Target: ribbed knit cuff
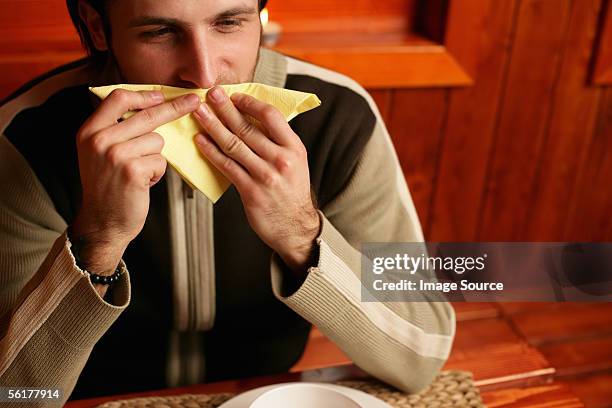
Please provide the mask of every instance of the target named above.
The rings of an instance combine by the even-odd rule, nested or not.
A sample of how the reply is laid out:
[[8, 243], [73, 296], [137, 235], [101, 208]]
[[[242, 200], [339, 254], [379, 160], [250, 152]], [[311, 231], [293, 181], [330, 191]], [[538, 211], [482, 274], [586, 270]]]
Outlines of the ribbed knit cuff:
[[120, 266], [123, 272], [120, 279], [109, 289], [112, 293], [112, 304], [102, 299], [94, 287], [86, 273], [77, 266], [70, 250], [70, 243], [65, 237], [65, 245], [57, 256], [56, 261], [49, 273], [61, 273], [78, 277], [76, 283], [65, 295], [46, 322], [71, 345], [78, 349], [91, 348], [108, 329], [130, 302], [130, 285], [129, 274], [125, 264], [122, 260]]
[[308, 270], [308, 275], [305, 281], [295, 292], [288, 296], [283, 291], [283, 282], [289, 272], [288, 268], [277, 254], [273, 254], [271, 264], [271, 276], [273, 292], [278, 299], [284, 302], [293, 308], [300, 306], [295, 302], [305, 301], [304, 297], [309, 291], [316, 280], [321, 279], [321, 271], [334, 266], [338, 258], [342, 259], [352, 271], [360, 271], [360, 253], [353, 248], [342, 236], [320, 210], [319, 212], [322, 224], [320, 233], [316, 240], [318, 247], [318, 258], [316, 261], [316, 267], [310, 267]]

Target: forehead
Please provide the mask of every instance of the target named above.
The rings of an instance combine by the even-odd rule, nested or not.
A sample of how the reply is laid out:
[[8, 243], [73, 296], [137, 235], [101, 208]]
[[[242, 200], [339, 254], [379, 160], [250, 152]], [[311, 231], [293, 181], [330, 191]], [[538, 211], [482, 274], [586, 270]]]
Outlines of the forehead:
[[116, 0], [111, 2], [111, 14], [128, 18], [139, 16], [161, 16], [186, 20], [200, 19], [221, 14], [229, 10], [248, 9], [258, 10], [258, 0]]

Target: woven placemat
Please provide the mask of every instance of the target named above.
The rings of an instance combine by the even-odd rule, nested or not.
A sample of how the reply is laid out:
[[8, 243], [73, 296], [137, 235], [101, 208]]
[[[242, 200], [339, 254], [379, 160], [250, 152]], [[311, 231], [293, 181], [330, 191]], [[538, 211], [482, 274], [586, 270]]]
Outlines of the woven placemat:
[[[471, 373], [457, 370], [442, 371], [428, 387], [417, 394], [406, 394], [376, 380], [358, 381], [341, 381], [336, 384], [353, 388], [370, 394], [384, 401], [394, 408], [442, 408], [457, 407], [484, 408], [478, 388], [474, 385]], [[175, 396], [157, 397], [148, 397], [125, 400], [112, 401], [99, 406], [98, 408], [216, 408], [236, 395], [224, 392], [223, 394], [188, 394]]]

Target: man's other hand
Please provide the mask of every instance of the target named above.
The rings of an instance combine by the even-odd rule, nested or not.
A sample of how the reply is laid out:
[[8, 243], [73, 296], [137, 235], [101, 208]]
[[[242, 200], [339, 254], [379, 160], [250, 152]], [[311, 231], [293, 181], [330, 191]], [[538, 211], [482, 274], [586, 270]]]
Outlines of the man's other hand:
[[275, 251], [292, 270], [300, 275], [304, 274], [311, 260], [315, 239], [319, 233], [321, 222], [312, 199], [306, 148], [288, 124], [283, 115], [274, 107], [245, 94], [233, 94], [231, 100], [221, 87], [216, 87], [207, 93], [207, 102], [214, 108], [214, 113], [203, 103], [195, 113], [205, 132], [196, 135], [195, 141], [203, 155], [234, 184], [241, 197], [249, 223], [262, 240]]

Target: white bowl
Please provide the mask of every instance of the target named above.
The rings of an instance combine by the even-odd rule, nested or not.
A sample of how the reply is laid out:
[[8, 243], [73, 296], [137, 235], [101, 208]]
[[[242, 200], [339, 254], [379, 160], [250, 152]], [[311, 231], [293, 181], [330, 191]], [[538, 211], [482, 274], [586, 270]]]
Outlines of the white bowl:
[[275, 388], [262, 394], [254, 400], [248, 408], [353, 408], [362, 408], [354, 400], [339, 392], [325, 387], [314, 384], [290, 384]]

